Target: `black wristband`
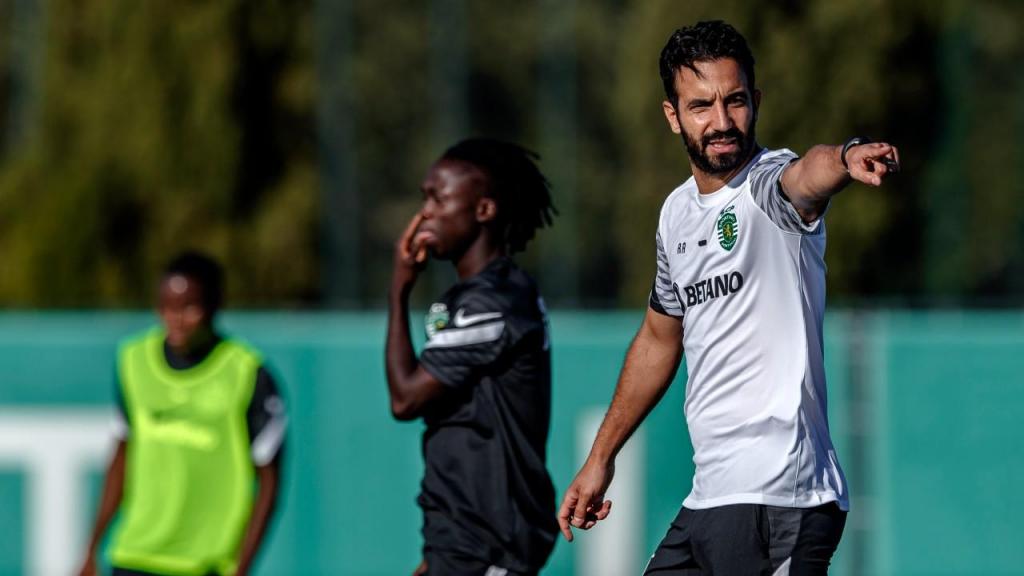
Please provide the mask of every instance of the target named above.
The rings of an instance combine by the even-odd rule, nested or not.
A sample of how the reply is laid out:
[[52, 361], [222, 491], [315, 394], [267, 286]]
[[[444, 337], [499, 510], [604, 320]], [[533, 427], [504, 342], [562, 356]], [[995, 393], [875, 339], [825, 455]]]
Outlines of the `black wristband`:
[[848, 172], [849, 168], [846, 158], [846, 155], [849, 149], [859, 145], [871, 143], [873, 141], [866, 137], [857, 136], [849, 139], [843, 146], [841, 152], [841, 161], [844, 167]]

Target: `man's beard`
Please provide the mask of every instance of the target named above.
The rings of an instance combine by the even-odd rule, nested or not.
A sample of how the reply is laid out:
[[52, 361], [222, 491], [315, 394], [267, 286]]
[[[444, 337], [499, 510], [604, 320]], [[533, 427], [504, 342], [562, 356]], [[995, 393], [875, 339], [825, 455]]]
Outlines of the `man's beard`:
[[[730, 173], [740, 167], [746, 161], [755, 142], [754, 132], [755, 124], [751, 123], [749, 134], [745, 136], [739, 129], [735, 127], [725, 131], [717, 131], [703, 136], [699, 144], [691, 139], [684, 129], [682, 132], [682, 137], [690, 159], [693, 164], [704, 173], [713, 175]], [[723, 139], [734, 139], [737, 145], [737, 152], [717, 155], [714, 159], [706, 153], [707, 147], [713, 142]]]

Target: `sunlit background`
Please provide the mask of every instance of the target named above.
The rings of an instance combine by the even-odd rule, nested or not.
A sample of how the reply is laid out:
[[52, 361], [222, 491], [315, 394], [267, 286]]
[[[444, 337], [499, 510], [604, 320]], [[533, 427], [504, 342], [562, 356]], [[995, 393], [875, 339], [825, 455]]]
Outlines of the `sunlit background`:
[[[802, 152], [816, 143], [838, 144], [859, 134], [899, 145], [904, 171], [880, 190], [854, 185], [835, 199], [829, 211], [827, 353], [832, 429], [850, 482], [853, 507], [833, 573], [844, 575], [1021, 574], [1024, 442], [1018, 423], [1024, 407], [1024, 313], [1024, 140], [1024, 3], [1013, 1], [837, 0], [825, 2], [542, 0], [511, 3], [465, 0], [366, 0], [173, 2], [0, 0], [0, 307], [0, 538], [0, 573], [68, 574], [79, 564], [109, 449], [115, 343], [155, 321], [150, 309], [161, 266], [183, 248], [203, 249], [226, 264], [229, 309], [222, 328], [260, 346], [284, 386], [292, 415], [283, 498], [256, 573], [376, 575], [410, 573], [419, 561], [419, 424], [396, 424], [388, 416], [383, 368], [383, 309], [394, 240], [419, 204], [418, 182], [431, 162], [459, 138], [481, 134], [518, 142], [540, 153], [560, 215], [518, 260], [536, 277], [552, 311], [555, 381], [549, 464], [560, 494], [571, 479], [614, 384], [622, 355], [642, 315], [654, 273], [654, 230], [661, 201], [690, 173], [682, 144], [664, 125], [657, 54], [674, 28], [704, 19], [724, 18], [746, 35], [756, 58], [757, 85], [764, 93], [757, 127], [760, 144]], [[682, 416], [683, 374], [632, 445], [615, 484], [621, 499], [610, 522], [571, 545], [560, 542], [545, 574], [638, 574], [690, 488], [691, 451]], [[413, 297], [421, 310], [455, 279], [449, 266], [434, 264]]]

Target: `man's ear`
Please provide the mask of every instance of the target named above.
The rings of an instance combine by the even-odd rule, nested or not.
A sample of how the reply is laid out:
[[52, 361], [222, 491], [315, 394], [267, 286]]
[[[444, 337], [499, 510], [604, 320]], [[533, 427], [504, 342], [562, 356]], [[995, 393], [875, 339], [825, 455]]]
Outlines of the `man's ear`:
[[753, 92], [753, 100], [754, 118], [757, 118], [761, 103], [762, 97], [762, 91], [756, 88]]
[[487, 223], [496, 219], [498, 212], [497, 202], [493, 198], [483, 197], [477, 202], [476, 211], [476, 218], [479, 223]]
[[670, 101], [666, 100], [663, 103], [663, 112], [667, 122], [672, 132], [676, 134], [681, 134], [682, 132], [676, 108]]

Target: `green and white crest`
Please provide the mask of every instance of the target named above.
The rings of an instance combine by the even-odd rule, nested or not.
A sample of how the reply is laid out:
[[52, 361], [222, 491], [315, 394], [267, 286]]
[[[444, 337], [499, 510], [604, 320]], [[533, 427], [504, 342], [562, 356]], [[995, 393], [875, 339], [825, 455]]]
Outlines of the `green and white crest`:
[[432, 338], [438, 331], [443, 329], [448, 325], [449, 319], [449, 313], [447, 307], [444, 303], [435, 303], [431, 305], [425, 319], [425, 330], [428, 339]]
[[717, 221], [716, 226], [718, 234], [718, 238], [721, 245], [726, 251], [731, 251], [738, 239], [739, 230], [737, 217], [734, 211], [734, 206], [730, 206], [721, 213]]

